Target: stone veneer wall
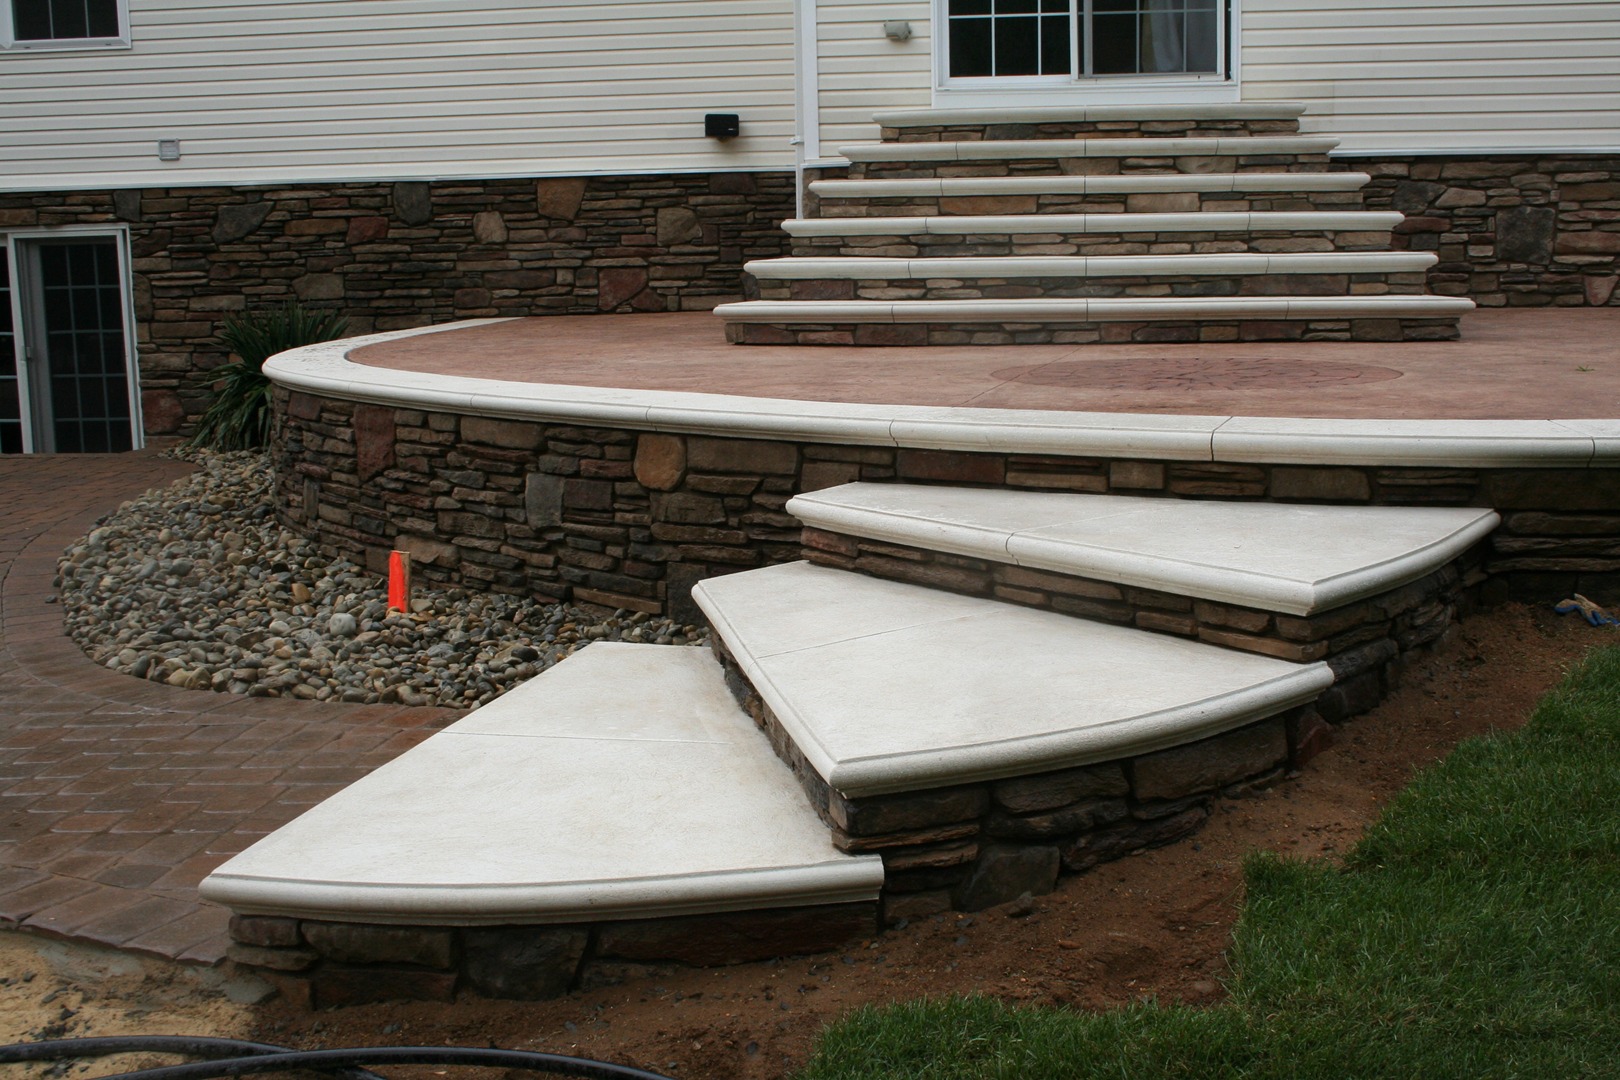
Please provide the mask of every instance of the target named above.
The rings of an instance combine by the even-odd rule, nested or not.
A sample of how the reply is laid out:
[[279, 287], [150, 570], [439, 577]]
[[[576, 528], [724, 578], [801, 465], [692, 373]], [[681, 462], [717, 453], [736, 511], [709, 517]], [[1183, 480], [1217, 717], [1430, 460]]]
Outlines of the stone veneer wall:
[[1397, 248], [1438, 252], [1441, 261], [1428, 275], [1434, 293], [1470, 297], [1484, 307], [1620, 304], [1620, 156], [1553, 155], [1521, 156], [1423, 157], [1383, 160], [1343, 159], [1342, 167], [1369, 172], [1374, 179], [1365, 190], [1367, 210], [1395, 209], [1409, 216], [1394, 235]]
[[390, 548], [411, 551], [421, 580], [669, 614], [696, 622], [689, 588], [706, 577], [801, 557], [801, 524], [783, 509], [791, 495], [858, 480], [1005, 486], [1016, 489], [1363, 504], [1491, 507], [1505, 518], [1483, 553], [1484, 600], [1557, 598], [1577, 589], [1598, 596], [1620, 587], [1620, 469], [1493, 469], [1299, 466], [1135, 460], [960, 452], [684, 435], [461, 415], [356, 403], [277, 389], [278, 437], [273, 441], [279, 513], [288, 526], [383, 573]]
[[341, 310], [355, 333], [400, 329], [474, 317], [638, 311], [704, 310], [741, 295], [743, 261], [786, 254], [787, 238], [778, 226], [795, 211], [792, 173], [716, 173], [427, 182], [302, 184], [252, 187], [184, 187], [57, 193], [0, 194], [0, 229], [125, 223], [129, 226], [144, 415], [149, 434], [174, 433], [207, 402], [206, 385], [190, 376], [226, 361], [215, 335], [228, 313], [296, 298], [313, 308]]
[[793, 954], [825, 952], [871, 936], [878, 930], [878, 904], [871, 901], [685, 916], [553, 925], [434, 926], [355, 923], [276, 916], [232, 916], [228, 957], [255, 969], [298, 1005], [320, 1009], [396, 999], [453, 1001], [459, 993], [505, 999], [544, 999], [575, 989], [614, 985], [646, 963], [733, 964]]

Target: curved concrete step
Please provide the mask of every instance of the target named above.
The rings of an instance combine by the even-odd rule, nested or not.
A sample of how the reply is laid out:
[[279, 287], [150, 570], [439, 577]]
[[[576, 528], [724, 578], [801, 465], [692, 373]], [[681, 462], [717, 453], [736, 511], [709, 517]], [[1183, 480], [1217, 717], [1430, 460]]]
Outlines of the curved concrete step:
[[1203, 120], [1289, 120], [1304, 115], [1305, 105], [1293, 102], [1234, 102], [1211, 104], [1155, 104], [956, 108], [936, 108], [882, 111], [872, 117], [882, 127], [897, 128], [992, 124], [1024, 124], [1126, 121]]
[[795, 496], [786, 509], [808, 525], [826, 531], [1301, 616], [1329, 610], [1381, 593], [1436, 571], [1482, 540], [1501, 520], [1493, 510], [1476, 508], [1374, 507], [1207, 501], [889, 484], [857, 483]]
[[1084, 158], [1229, 157], [1322, 155], [1331, 152], [1340, 141], [1333, 137], [1289, 135], [1275, 136], [1251, 136], [1040, 139], [1030, 140], [984, 140], [858, 144], [838, 147], [838, 153], [853, 162], [942, 162]]
[[1185, 275], [1219, 276], [1283, 274], [1356, 274], [1424, 272], [1439, 260], [1433, 252], [1353, 252], [1269, 254], [1252, 253], [1121, 256], [1019, 256], [964, 258], [792, 257], [750, 261], [743, 270], [761, 280], [905, 280], [999, 278], [1086, 278]]
[[1326, 664], [1301, 665], [1119, 627], [794, 562], [707, 580], [695, 587], [693, 595], [745, 674], [812, 767], [835, 790], [852, 797], [915, 790], [1018, 775], [1126, 757], [1202, 739], [1313, 700], [1334, 679]]
[[425, 741], [229, 860], [202, 883], [201, 894], [238, 912], [409, 924], [553, 923], [667, 916], [874, 900], [884, 879], [880, 859], [839, 853], [796, 781], [729, 693], [718, 661], [705, 649], [598, 642]]
[[1454, 318], [1474, 309], [1474, 303], [1468, 299], [1421, 295], [1376, 295], [1366, 296], [1185, 298], [1179, 297], [1145, 297], [984, 300], [845, 301], [749, 301], [716, 306], [714, 313], [730, 322], [785, 324], [957, 323], [1028, 323], [1214, 319], [1252, 319], [1275, 320], [1378, 318]]
[[1284, 173], [1140, 173], [1117, 175], [919, 178], [856, 180], [816, 180], [809, 185], [810, 191], [823, 198], [879, 198], [1078, 194], [1132, 194], [1186, 192], [1309, 192], [1358, 190], [1370, 182], [1370, 174], [1354, 172]]
[[933, 215], [894, 217], [808, 218], [785, 220], [781, 227], [793, 237], [945, 235], [1110, 234], [1210, 232], [1311, 231], [1385, 232], [1403, 222], [1405, 215], [1392, 211], [1213, 211], [1178, 213], [1114, 213], [998, 215]]

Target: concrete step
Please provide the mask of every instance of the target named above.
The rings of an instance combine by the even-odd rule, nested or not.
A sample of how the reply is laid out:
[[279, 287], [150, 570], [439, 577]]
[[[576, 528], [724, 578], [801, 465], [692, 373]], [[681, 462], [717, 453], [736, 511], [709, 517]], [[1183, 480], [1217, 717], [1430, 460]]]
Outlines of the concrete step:
[[406, 925], [578, 924], [747, 910], [873, 902], [884, 879], [878, 859], [841, 854], [762, 734], [737, 707], [709, 650], [598, 642], [427, 740], [227, 861], [201, 884], [202, 895], [239, 913]]
[[727, 340], [740, 344], [869, 345], [972, 345], [1111, 342], [1128, 343], [1301, 340], [1452, 340], [1458, 336], [1458, 318], [1475, 307], [1470, 299], [1387, 293], [1345, 296], [1131, 296], [1054, 298], [873, 300], [758, 300], [720, 305], [713, 312], [726, 321]]
[[1308, 157], [1329, 154], [1339, 143], [1333, 137], [1292, 135], [1257, 135], [1205, 137], [1076, 138], [891, 142], [856, 144], [838, 147], [838, 153], [854, 163], [928, 163], [1045, 160], [1089, 158], [1203, 158]]
[[1325, 232], [1386, 233], [1406, 219], [1399, 211], [1337, 211], [1030, 214], [1004, 215], [940, 215], [846, 218], [805, 218], [785, 220], [782, 228], [795, 238], [854, 237], [1072, 235], [1103, 234], [1112, 236], [1177, 233]]
[[1430, 575], [1471, 548], [1496, 527], [1500, 517], [1490, 509], [1325, 505], [1208, 501], [895, 484], [856, 483], [795, 496], [786, 509], [813, 529], [1145, 589], [1301, 616], [1333, 610]]
[[1129, 256], [1039, 256], [904, 258], [846, 256], [776, 258], [747, 262], [743, 270], [761, 280], [833, 280], [876, 281], [999, 278], [1121, 278], [1175, 276], [1223, 277], [1241, 275], [1341, 275], [1422, 273], [1438, 262], [1438, 256], [1428, 252], [1359, 251], [1318, 253], [1229, 253]]
[[1116, 104], [1061, 106], [931, 108], [881, 111], [872, 117], [881, 127], [899, 130], [935, 128], [1092, 123], [1147, 123], [1217, 121], [1296, 121], [1305, 111], [1304, 104], [1292, 102], [1233, 102], [1208, 104]]
[[1121, 759], [1193, 742], [1282, 712], [1315, 699], [1334, 679], [1326, 664], [1302, 665], [1115, 626], [793, 562], [701, 582], [692, 593], [741, 671], [809, 767], [832, 790], [847, 798], [924, 790]]
[[1242, 173], [1139, 173], [1108, 175], [937, 177], [856, 180], [814, 180], [808, 190], [824, 199], [886, 199], [928, 197], [1151, 194], [1160, 193], [1346, 192], [1359, 190], [1371, 181], [1368, 173], [1353, 172], [1293, 173], [1286, 172], [1250, 172]]

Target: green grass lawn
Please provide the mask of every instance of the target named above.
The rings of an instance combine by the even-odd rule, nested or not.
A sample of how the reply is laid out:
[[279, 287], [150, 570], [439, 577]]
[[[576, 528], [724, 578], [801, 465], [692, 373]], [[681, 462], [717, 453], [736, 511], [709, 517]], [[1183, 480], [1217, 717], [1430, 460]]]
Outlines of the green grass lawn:
[[826, 1031], [800, 1080], [931, 1078], [1333, 1078], [1525, 1077], [1543, 1080], [1620, 1076], [1620, 646], [1596, 651], [1539, 705], [1530, 723], [1517, 733], [1470, 741], [1420, 777], [1395, 800], [1342, 866], [1257, 855], [1247, 866], [1248, 898], [1234, 938], [1229, 1002], [1213, 1008], [1141, 1006], [1101, 1014], [1013, 1007], [985, 998], [932, 1000], [858, 1012]]

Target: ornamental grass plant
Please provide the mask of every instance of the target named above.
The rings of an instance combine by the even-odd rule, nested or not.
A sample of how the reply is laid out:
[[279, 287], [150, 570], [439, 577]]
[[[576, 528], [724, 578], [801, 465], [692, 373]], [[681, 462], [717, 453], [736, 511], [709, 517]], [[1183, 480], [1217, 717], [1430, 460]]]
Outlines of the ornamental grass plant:
[[1620, 646], [1596, 651], [1541, 702], [1528, 725], [1517, 732], [1467, 741], [1398, 796], [1342, 865], [1257, 854], [1246, 866], [1247, 900], [1234, 936], [1229, 1001], [1209, 1008], [1144, 1004], [1100, 1014], [1013, 1007], [979, 996], [863, 1009], [827, 1031], [799, 1080], [1034, 1078], [1344, 1080], [1363, 1078], [1620, 1078]]
[[270, 381], [262, 369], [269, 357], [292, 348], [340, 338], [347, 329], [348, 319], [335, 311], [309, 311], [294, 300], [280, 307], [255, 310], [227, 317], [217, 337], [237, 359], [203, 375], [215, 392], [186, 445], [224, 451], [254, 449], [266, 445], [270, 431]]

